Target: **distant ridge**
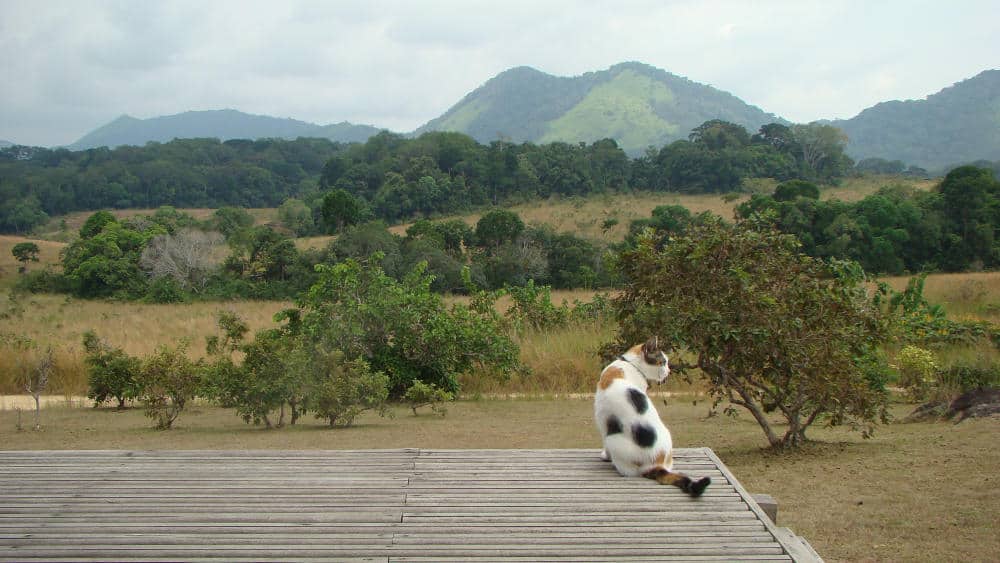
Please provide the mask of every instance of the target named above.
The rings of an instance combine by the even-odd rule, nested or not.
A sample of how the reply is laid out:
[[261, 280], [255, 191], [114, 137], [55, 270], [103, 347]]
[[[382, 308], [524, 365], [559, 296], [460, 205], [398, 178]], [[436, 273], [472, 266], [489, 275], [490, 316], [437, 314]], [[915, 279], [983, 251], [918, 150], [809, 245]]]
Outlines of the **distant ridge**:
[[430, 121], [416, 131], [459, 131], [485, 144], [501, 138], [516, 142], [589, 142], [612, 137], [627, 152], [638, 155], [648, 146], [660, 146], [679, 139], [686, 139], [691, 130], [708, 120], [721, 119], [741, 125], [754, 133], [762, 125], [773, 122], [789, 123], [783, 119], [744, 102], [733, 95], [642, 63], [627, 61], [604, 70], [573, 77], [556, 77], [529, 67], [518, 67], [502, 72], [466, 96], [441, 116]]
[[947, 87], [923, 100], [891, 101], [883, 102], [864, 110], [853, 118], [828, 122], [844, 131], [849, 139], [846, 152], [857, 160], [870, 157], [898, 160], [933, 170], [952, 165], [980, 160], [1000, 161], [1000, 70], [987, 70], [976, 76]]
[[144, 145], [150, 141], [167, 142], [176, 138], [217, 138], [221, 140], [236, 139], [320, 137], [343, 142], [363, 142], [380, 130], [366, 125], [356, 125], [345, 122], [324, 126], [292, 119], [248, 114], [230, 109], [219, 110], [191, 111], [173, 115], [142, 119], [124, 115], [91, 132], [66, 148], [80, 150], [104, 146], [112, 148], [123, 145]]
[[4, 148], [12, 146], [16, 144], [9, 141], [4, 140], [0, 140], [0, 148]]

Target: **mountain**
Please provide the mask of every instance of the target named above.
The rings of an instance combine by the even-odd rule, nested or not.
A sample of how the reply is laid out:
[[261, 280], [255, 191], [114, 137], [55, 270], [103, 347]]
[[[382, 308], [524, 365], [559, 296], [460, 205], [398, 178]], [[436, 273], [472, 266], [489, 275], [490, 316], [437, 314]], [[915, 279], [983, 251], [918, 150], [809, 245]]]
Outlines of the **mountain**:
[[355, 125], [344, 122], [338, 124], [323, 126], [292, 119], [247, 114], [234, 110], [189, 111], [180, 114], [144, 119], [124, 115], [93, 131], [67, 147], [73, 151], [103, 146], [114, 147], [122, 145], [143, 145], [150, 141], [167, 142], [175, 138], [218, 138], [222, 140], [235, 139], [323, 137], [342, 142], [363, 141], [378, 132], [377, 128], [365, 125]]
[[14, 143], [4, 140], [0, 140], [0, 148], [4, 148], [12, 146], [14, 146]]
[[829, 123], [843, 130], [849, 138], [847, 153], [857, 160], [870, 157], [898, 160], [934, 171], [950, 165], [982, 160], [1000, 161], [1000, 70], [987, 70], [974, 77], [955, 84], [921, 100], [891, 101], [880, 103], [847, 120], [836, 120]]
[[721, 119], [741, 125], [755, 133], [761, 125], [772, 122], [789, 123], [779, 117], [747, 104], [733, 95], [641, 63], [627, 62], [576, 77], [556, 77], [528, 67], [517, 67], [501, 73], [470, 93], [442, 115], [419, 128], [417, 134], [427, 131], [456, 131], [468, 134], [481, 143], [488, 143], [501, 138], [516, 142], [546, 143], [556, 141], [575, 142], [614, 138], [623, 149], [635, 156], [651, 145], [658, 147], [678, 139], [686, 139], [691, 130], [708, 120]]

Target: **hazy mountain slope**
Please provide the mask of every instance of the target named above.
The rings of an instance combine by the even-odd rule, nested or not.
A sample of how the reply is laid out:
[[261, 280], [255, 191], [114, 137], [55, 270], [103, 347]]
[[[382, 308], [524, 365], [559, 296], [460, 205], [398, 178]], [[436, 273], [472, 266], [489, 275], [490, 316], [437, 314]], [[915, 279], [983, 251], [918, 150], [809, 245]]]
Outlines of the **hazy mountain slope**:
[[938, 169], [948, 165], [979, 160], [1000, 160], [1000, 70], [988, 70], [921, 100], [895, 101], [883, 102], [865, 110], [853, 118], [829, 122], [849, 135], [848, 154], [856, 159], [875, 157], [901, 161], [931, 169]]
[[501, 137], [517, 142], [592, 141], [608, 137], [615, 138], [626, 151], [637, 154], [650, 145], [659, 146], [674, 140], [686, 138], [691, 129], [710, 119], [723, 119], [742, 125], [752, 132], [768, 122], [785, 122], [776, 116], [749, 105], [732, 95], [640, 63], [631, 62], [616, 65], [606, 70], [575, 77], [555, 77], [527, 67], [520, 67], [503, 72], [469, 94], [444, 114], [418, 129], [417, 133], [433, 130], [460, 131], [485, 144]]
[[363, 141], [380, 130], [373, 127], [345, 123], [323, 126], [293, 119], [254, 115], [229, 109], [225, 110], [191, 111], [179, 114], [145, 119], [139, 119], [124, 115], [86, 135], [67, 148], [78, 150], [102, 146], [143, 145], [150, 141], [167, 142], [175, 138], [218, 138], [222, 140], [233, 139], [279, 138], [292, 139], [302, 136], [330, 138], [337, 141]]

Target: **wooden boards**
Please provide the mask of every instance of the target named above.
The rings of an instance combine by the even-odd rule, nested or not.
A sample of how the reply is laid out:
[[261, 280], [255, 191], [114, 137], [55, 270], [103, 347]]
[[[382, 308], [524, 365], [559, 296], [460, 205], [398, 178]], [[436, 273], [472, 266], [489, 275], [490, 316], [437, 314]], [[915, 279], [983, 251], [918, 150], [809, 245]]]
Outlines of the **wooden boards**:
[[676, 468], [696, 476], [711, 475], [713, 482], [703, 497], [693, 500], [674, 487], [660, 486], [647, 479], [621, 477], [592, 450], [399, 450], [341, 451], [0, 451], [0, 560], [91, 561], [304, 561], [315, 560], [400, 562], [441, 561], [791, 561], [795, 553], [794, 536], [774, 527], [710, 449], [675, 450]]

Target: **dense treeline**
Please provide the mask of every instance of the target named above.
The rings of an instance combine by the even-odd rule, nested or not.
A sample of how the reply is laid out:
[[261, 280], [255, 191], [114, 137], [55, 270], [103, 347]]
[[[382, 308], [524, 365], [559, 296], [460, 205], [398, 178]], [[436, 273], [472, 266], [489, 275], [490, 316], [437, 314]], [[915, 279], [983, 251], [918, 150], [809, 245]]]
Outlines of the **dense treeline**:
[[559, 288], [608, 287], [612, 282], [604, 245], [543, 226], [527, 226], [516, 213], [499, 208], [485, 212], [474, 228], [457, 219], [437, 222], [418, 220], [402, 236], [391, 233], [384, 222], [372, 221], [348, 227], [326, 248], [300, 251], [289, 236], [268, 226], [253, 226], [253, 218], [243, 209], [223, 207], [203, 222], [168, 206], [148, 215], [119, 220], [107, 210], [92, 214], [80, 229], [77, 238], [61, 253], [62, 273], [39, 269], [19, 277], [19, 287], [32, 291], [64, 292], [87, 298], [143, 299], [156, 302], [235, 298], [290, 299], [311, 286], [317, 280], [317, 266], [338, 264], [351, 259], [365, 261], [376, 255], [379, 269], [399, 280], [419, 266], [432, 278], [431, 287], [436, 293], [465, 293], [474, 288], [496, 289], [537, 283]]
[[632, 159], [610, 138], [592, 143], [513, 144], [499, 140], [485, 146], [460, 133], [432, 132], [413, 139], [383, 131], [363, 144], [343, 145], [320, 139], [246, 141], [242, 140], [188, 139], [136, 147], [102, 148], [76, 152], [15, 146], [0, 150], [0, 232], [26, 233], [52, 216], [74, 211], [115, 208], [198, 207], [274, 207], [294, 198], [288, 211], [300, 217], [296, 233], [335, 232], [349, 225], [373, 218], [391, 222], [558, 195], [571, 196], [633, 189], [718, 193], [739, 190], [743, 179], [753, 177], [800, 178], [829, 183], [849, 172], [853, 163], [843, 154], [846, 138], [831, 126], [768, 124], [752, 135], [739, 125], [713, 119], [696, 128], [689, 137]]
[[815, 187], [804, 182], [794, 181], [779, 185], [773, 196], [755, 195], [737, 210], [745, 218], [756, 214], [772, 221], [780, 230], [797, 236], [807, 254], [818, 257], [856, 260], [868, 272], [894, 274], [925, 271], [959, 271], [1000, 267], [1000, 185], [991, 169], [967, 165], [952, 170], [932, 191], [922, 191], [902, 186], [887, 186], [858, 202], [820, 201]]
[[250, 140], [184, 139], [161, 144], [152, 142], [143, 147], [125, 146], [111, 150], [103, 148], [75, 151], [15, 146], [0, 150], [0, 231], [23, 233], [46, 221], [49, 217], [74, 211], [108, 209], [173, 207], [276, 207], [291, 196], [313, 189], [325, 163], [345, 146], [323, 139], [300, 139], [293, 141], [272, 139]]

